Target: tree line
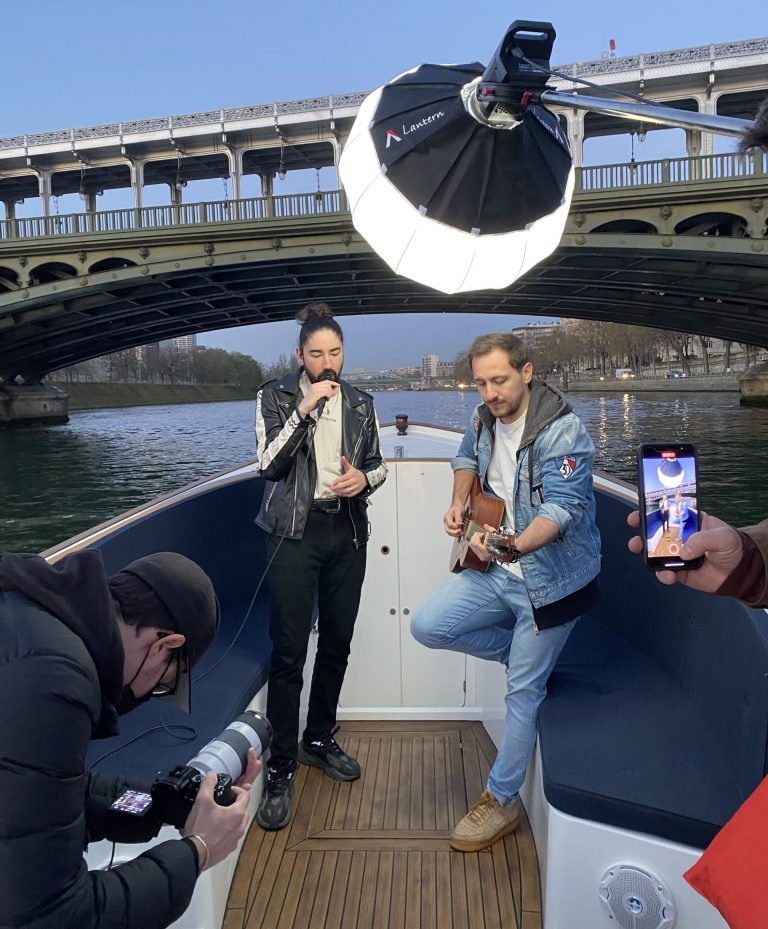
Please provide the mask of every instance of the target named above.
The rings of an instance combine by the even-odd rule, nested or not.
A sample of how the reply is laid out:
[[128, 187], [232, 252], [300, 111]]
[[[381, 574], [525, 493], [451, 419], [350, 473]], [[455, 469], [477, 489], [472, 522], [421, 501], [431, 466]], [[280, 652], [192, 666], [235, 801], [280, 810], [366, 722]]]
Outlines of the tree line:
[[126, 349], [73, 365], [50, 374], [47, 380], [68, 382], [83, 381], [210, 385], [225, 385], [256, 388], [266, 379], [261, 363], [249, 355], [217, 348], [196, 347], [187, 351], [172, 347], [161, 347], [155, 344]]
[[[544, 334], [533, 331], [529, 346], [534, 367], [538, 375], [567, 373], [588, 376], [613, 376], [615, 369], [628, 368], [635, 374], [662, 375], [673, 368], [689, 375], [694, 372], [705, 375], [748, 367], [757, 362], [758, 346], [723, 340], [721, 351], [713, 351], [711, 338], [684, 332], [589, 320], [566, 320], [556, 330]], [[454, 377], [460, 382], [471, 382], [472, 378], [465, 350], [458, 354], [454, 363]]]

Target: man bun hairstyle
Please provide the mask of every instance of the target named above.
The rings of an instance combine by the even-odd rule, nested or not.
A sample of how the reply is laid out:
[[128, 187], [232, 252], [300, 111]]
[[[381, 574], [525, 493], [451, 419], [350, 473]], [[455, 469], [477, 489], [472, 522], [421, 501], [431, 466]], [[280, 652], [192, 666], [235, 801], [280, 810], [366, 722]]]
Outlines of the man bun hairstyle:
[[299, 337], [299, 347], [302, 348], [308, 339], [316, 332], [327, 329], [335, 333], [343, 344], [343, 334], [341, 328], [334, 318], [333, 310], [325, 303], [320, 302], [307, 304], [296, 314], [296, 318], [301, 326]]
[[523, 341], [511, 333], [492, 333], [475, 338], [467, 352], [467, 359], [471, 370], [474, 358], [486, 355], [495, 350], [499, 349], [506, 352], [511, 366], [519, 371], [531, 360], [529, 349]]

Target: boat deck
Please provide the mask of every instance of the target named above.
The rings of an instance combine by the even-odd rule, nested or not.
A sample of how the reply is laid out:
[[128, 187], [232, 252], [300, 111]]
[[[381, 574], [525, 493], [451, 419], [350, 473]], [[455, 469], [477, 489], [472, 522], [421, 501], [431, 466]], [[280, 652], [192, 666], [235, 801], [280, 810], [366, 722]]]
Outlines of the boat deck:
[[466, 854], [449, 849], [449, 831], [481, 793], [496, 752], [493, 743], [480, 722], [345, 721], [338, 737], [345, 750], [360, 760], [364, 775], [354, 783], [336, 783], [316, 769], [300, 766], [293, 795], [294, 818], [287, 828], [267, 833], [254, 822], [244, 842], [230, 892], [223, 929], [401, 929], [541, 929], [539, 873], [532, 834], [525, 816], [518, 831], [483, 852]]

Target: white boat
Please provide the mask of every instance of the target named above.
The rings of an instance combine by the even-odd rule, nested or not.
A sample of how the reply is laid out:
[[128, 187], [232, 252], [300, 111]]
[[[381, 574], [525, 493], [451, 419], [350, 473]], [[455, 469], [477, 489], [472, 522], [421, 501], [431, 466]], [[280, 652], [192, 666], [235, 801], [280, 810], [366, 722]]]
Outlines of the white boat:
[[[636, 489], [606, 474], [594, 474], [598, 520], [603, 540], [602, 602], [578, 623], [552, 676], [539, 719], [539, 737], [522, 795], [528, 817], [519, 831], [486, 851], [465, 856], [448, 848], [448, 830], [478, 796], [501, 733], [505, 687], [503, 668], [464, 655], [424, 649], [409, 635], [409, 616], [417, 604], [447, 577], [450, 542], [441, 529], [453, 482], [450, 464], [462, 435], [450, 429], [411, 423], [406, 436], [385, 425], [382, 438], [390, 469], [388, 480], [371, 500], [367, 575], [340, 708], [341, 740], [362, 762], [365, 776], [354, 784], [333, 784], [317, 770], [301, 768], [293, 824], [278, 833], [264, 833], [254, 822], [239, 853], [203, 875], [177, 929], [231, 929], [267, 925], [293, 927], [466, 926], [560, 929], [724, 929], [726, 922], [681, 876], [766, 772], [768, 617], [730, 600], [707, 597], [682, 587], [663, 588], [627, 549], [626, 512], [636, 504]], [[269, 650], [262, 532], [253, 524], [263, 487], [254, 463], [228, 470], [145, 505], [44, 553], [52, 561], [81, 548], [99, 548], [110, 572], [152, 550], [179, 550], [201, 563], [213, 578], [223, 606], [223, 624], [215, 642], [197, 668], [193, 716], [153, 700], [122, 720], [120, 737], [93, 745], [89, 760], [101, 769], [152, 777], [184, 762], [247, 706], [264, 710]], [[114, 849], [102, 842], [88, 849], [89, 867], [106, 867]], [[115, 862], [133, 858], [142, 847], [117, 846]], [[192, 725], [195, 737], [183, 743], [184, 731], [166, 728]], [[252, 804], [254, 813], [261, 785], [254, 786]], [[168, 826], [158, 840], [178, 835]], [[160, 722], [161, 728], [126, 744]]]

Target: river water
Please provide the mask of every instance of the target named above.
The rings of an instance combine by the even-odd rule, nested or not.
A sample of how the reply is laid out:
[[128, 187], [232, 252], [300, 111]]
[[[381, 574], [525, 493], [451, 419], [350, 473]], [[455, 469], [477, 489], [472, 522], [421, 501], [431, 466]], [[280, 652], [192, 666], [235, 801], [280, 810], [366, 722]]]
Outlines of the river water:
[[[140, 407], [74, 412], [68, 425], [0, 430], [0, 551], [40, 551], [147, 500], [222, 469], [254, 458], [254, 402], [236, 402]], [[568, 399], [583, 420], [596, 446], [596, 467], [635, 483], [634, 451], [639, 442], [670, 439], [693, 442], [699, 448], [702, 508], [742, 526], [768, 516], [768, 410], [740, 407], [738, 393], [674, 393], [602, 394], [570, 393]], [[407, 413], [411, 422], [431, 422], [465, 429], [477, 398], [476, 392], [408, 392], [376, 392], [376, 405], [381, 422], [392, 422], [397, 413]]]

